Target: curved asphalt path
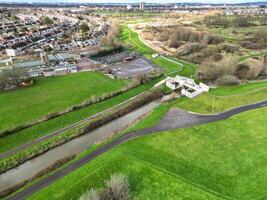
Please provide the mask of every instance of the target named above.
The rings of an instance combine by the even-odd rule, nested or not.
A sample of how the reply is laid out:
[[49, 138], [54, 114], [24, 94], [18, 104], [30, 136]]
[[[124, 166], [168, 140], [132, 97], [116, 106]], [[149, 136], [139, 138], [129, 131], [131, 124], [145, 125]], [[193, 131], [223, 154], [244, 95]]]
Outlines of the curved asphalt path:
[[89, 162], [113, 148], [133, 138], [151, 134], [157, 132], [187, 127], [199, 124], [203, 124], [207, 123], [221, 120], [226, 119], [236, 114], [250, 110], [267, 106], [267, 100], [257, 103], [239, 107], [220, 113], [212, 115], [202, 115], [189, 113], [185, 111], [178, 109], [171, 109], [156, 126], [129, 133], [120, 137], [112, 142], [103, 146], [82, 158], [74, 162], [66, 167], [43, 179], [22, 191], [17, 193], [13, 196], [7, 199], [14, 200], [20, 200], [25, 199], [31, 195], [37, 192], [51, 184], [87, 163]]

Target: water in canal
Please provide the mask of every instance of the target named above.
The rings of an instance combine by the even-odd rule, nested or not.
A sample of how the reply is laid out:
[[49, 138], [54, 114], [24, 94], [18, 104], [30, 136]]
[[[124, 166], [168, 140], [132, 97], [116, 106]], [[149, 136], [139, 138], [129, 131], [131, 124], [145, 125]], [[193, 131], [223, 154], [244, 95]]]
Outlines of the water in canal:
[[34, 176], [34, 175], [48, 167], [57, 161], [71, 155], [77, 154], [85, 150], [92, 145], [110, 136], [114, 133], [122, 129], [138, 118], [152, 110], [160, 104], [160, 101], [153, 101], [127, 114], [104, 125], [86, 134], [72, 140], [43, 154], [33, 159], [22, 164], [16, 168], [10, 170], [0, 175], [0, 192], [5, 190], [22, 182]]

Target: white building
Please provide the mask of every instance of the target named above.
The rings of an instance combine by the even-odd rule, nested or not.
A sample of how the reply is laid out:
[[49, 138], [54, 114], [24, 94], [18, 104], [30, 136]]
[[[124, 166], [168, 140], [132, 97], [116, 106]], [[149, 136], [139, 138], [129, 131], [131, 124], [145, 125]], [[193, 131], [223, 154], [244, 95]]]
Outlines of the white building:
[[170, 77], [166, 80], [166, 86], [172, 90], [182, 89], [181, 90], [181, 95], [186, 96], [190, 98], [193, 98], [204, 92], [208, 92], [209, 91], [209, 87], [206, 85], [202, 83], [198, 84], [196, 84], [194, 80], [186, 77], [183, 77], [178, 75], [174, 78]]
[[142, 11], [146, 10], [145, 9], [145, 2], [140, 2], [139, 10], [140, 9]]

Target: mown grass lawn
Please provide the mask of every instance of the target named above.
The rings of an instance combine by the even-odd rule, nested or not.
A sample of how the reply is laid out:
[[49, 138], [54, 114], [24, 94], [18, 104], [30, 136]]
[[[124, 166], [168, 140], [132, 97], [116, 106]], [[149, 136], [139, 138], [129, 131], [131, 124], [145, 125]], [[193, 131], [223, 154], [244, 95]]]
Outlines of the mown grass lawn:
[[194, 112], [206, 114], [215, 113], [221, 112], [232, 108], [265, 100], [267, 99], [267, 81], [263, 82], [258, 82], [252, 83], [236, 86], [228, 87], [224, 87], [212, 90], [208, 93], [201, 94], [201, 95], [193, 99], [189, 99], [185, 98], [180, 99], [175, 106], [179, 108]]
[[1, 138], [0, 143], [0, 153], [2, 153], [23, 144], [48, 134], [65, 127], [71, 124], [93, 115], [127, 100], [134, 96], [151, 88], [158, 80], [154, 80], [149, 83], [141, 85], [126, 92], [122, 94], [106, 100], [78, 110], [71, 112], [59, 117], [46, 121], [23, 130], [5, 137]]
[[38, 78], [33, 86], [28, 88], [24, 88], [12, 91], [0, 92], [0, 130], [3, 130], [43, 117], [49, 113], [54, 112], [61, 111], [73, 105], [78, 104], [94, 95], [97, 96], [119, 90], [129, 82], [127, 81], [116, 79], [115, 80], [111, 79], [99, 72], [83, 72], [60, 77]]
[[104, 182], [112, 174], [119, 172], [124, 174], [129, 178], [133, 199], [245, 199], [249, 200], [254, 199], [264, 199], [266, 195], [267, 183], [266, 177], [267, 173], [266, 157], [267, 131], [266, 116], [267, 118], [267, 107], [243, 113], [226, 120], [190, 128], [174, 130], [134, 139], [108, 152], [80, 168], [39, 192], [33, 195], [30, 199], [45, 199], [49, 196], [50, 199], [77, 199], [82, 193], [91, 188], [99, 188], [103, 186]]

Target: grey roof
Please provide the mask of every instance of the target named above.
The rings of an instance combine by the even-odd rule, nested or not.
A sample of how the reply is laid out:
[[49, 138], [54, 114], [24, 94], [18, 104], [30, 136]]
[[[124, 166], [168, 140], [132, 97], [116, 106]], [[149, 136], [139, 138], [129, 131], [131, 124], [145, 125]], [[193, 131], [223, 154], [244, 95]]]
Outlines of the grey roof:
[[34, 67], [46, 64], [40, 60], [36, 60], [34, 61], [29, 61], [17, 63], [13, 64], [17, 67]]

